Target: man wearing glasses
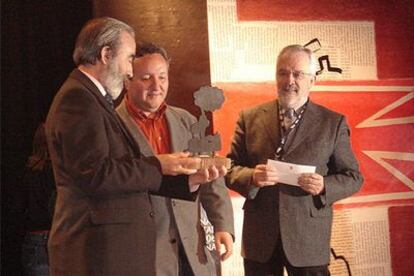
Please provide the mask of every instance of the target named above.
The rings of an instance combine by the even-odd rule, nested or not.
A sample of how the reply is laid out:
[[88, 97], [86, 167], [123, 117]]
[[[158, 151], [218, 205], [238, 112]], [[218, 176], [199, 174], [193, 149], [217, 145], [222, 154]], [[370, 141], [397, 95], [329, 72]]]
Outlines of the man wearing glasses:
[[[334, 202], [350, 196], [360, 189], [363, 179], [350, 145], [350, 132], [344, 116], [314, 103], [308, 99], [310, 90], [315, 81], [316, 71], [316, 59], [310, 50], [300, 45], [290, 45], [281, 50], [277, 60], [276, 76], [278, 99], [241, 112], [228, 157], [234, 161], [234, 165], [226, 179], [228, 187], [236, 191], [246, 198], [244, 206], [243, 246], [242, 253], [244, 259], [245, 275], [283, 275], [284, 267], [290, 275], [330, 275], [328, 268], [330, 257], [330, 244], [332, 220], [332, 206]], [[316, 173], [304, 173], [298, 178], [298, 186], [279, 183], [281, 172], [266, 163], [268, 159], [275, 159], [279, 161], [316, 167]]]

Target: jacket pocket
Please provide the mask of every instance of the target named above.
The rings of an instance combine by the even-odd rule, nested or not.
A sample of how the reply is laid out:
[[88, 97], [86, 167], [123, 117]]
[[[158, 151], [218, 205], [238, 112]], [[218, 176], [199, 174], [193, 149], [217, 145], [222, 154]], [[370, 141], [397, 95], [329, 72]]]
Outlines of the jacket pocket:
[[332, 212], [332, 207], [327, 207], [319, 209], [316, 208], [312, 206], [311, 208], [310, 206], [310, 213], [311, 217], [316, 217], [314, 218], [323, 217], [332, 217], [333, 211]]

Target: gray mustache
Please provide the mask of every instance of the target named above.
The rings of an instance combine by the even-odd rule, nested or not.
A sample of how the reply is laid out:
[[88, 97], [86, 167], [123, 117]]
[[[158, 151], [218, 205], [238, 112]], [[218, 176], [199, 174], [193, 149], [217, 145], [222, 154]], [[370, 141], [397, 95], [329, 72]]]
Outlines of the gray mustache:
[[294, 92], [298, 90], [299, 89], [295, 86], [286, 86], [288, 87], [283, 87], [283, 91], [290, 92]]

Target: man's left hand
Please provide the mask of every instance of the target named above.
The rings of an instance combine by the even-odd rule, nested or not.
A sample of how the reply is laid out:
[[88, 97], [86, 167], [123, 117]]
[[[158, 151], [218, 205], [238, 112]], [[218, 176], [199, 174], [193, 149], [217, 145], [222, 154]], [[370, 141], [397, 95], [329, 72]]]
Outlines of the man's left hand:
[[213, 181], [220, 177], [222, 177], [227, 174], [227, 169], [223, 166], [212, 166], [207, 169], [202, 169], [198, 170], [195, 174], [189, 176], [189, 184], [192, 185], [199, 185]]
[[[220, 256], [220, 260], [223, 261], [230, 257], [232, 255], [233, 251], [233, 239], [230, 233], [221, 231], [214, 233], [215, 241], [215, 245], [216, 249]], [[223, 245], [225, 249], [225, 251], [222, 255], [221, 245]]]
[[324, 177], [316, 173], [303, 173], [298, 179], [298, 183], [304, 191], [305, 191], [313, 195], [317, 195], [321, 194], [324, 190]]

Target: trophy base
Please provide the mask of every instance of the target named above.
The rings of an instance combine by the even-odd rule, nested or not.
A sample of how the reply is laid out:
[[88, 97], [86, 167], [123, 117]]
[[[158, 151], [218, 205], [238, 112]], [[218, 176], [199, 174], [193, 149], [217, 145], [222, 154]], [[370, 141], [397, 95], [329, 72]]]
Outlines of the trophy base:
[[220, 167], [221, 166], [225, 166], [227, 170], [231, 168], [231, 159], [225, 157], [221, 157], [215, 156], [214, 157], [208, 156], [197, 156], [201, 158], [201, 160], [200, 167], [197, 169], [204, 169], [208, 168], [212, 166]]

